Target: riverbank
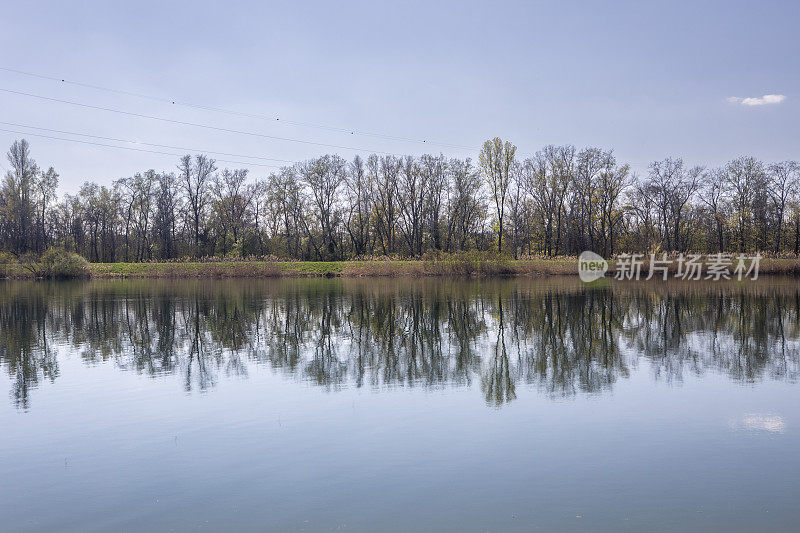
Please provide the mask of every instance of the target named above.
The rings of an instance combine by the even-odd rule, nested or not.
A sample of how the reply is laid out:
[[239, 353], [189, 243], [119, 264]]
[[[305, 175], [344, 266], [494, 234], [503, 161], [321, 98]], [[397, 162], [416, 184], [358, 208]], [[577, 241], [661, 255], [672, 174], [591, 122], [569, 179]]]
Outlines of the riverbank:
[[377, 261], [333, 261], [329, 262], [307, 261], [231, 261], [209, 262], [141, 263], [93, 263], [88, 266], [92, 278], [245, 278], [278, 277], [421, 277], [444, 276], [502, 277], [552, 275], [567, 275], [576, 273], [576, 262], [569, 259], [548, 260], [502, 260], [439, 260], [433, 261], [411, 260]]
[[[577, 273], [575, 260], [570, 258], [523, 260], [459, 259], [429, 260], [344, 261], [242, 261], [111, 263], [87, 263], [85, 270], [85, 277], [101, 279], [130, 278], [164, 278], [181, 279], [204, 278], [259, 278], [282, 277], [430, 277], [443, 276], [502, 277], [556, 275], [568, 275]], [[37, 277], [35, 273], [19, 264], [0, 265], [0, 277], [12, 279], [31, 279]]]
[[[153, 278], [174, 279], [304, 277], [424, 277], [465, 276], [469, 277], [572, 276], [577, 275], [577, 258], [561, 258], [548, 259], [503, 260], [489, 259], [398, 260], [376, 261], [238, 261], [115, 263], [89, 263], [86, 267], [86, 277], [101, 279], [132, 278], [137, 279]], [[784, 275], [800, 277], [800, 258], [765, 258], [761, 260], [759, 275]], [[9, 264], [0, 269], [0, 277], [12, 279], [29, 279], [37, 277], [34, 273], [18, 264]], [[612, 262], [606, 275], [612, 276], [615, 268]], [[644, 274], [647, 270], [646, 262], [641, 270]], [[674, 273], [676, 267], [674, 263], [669, 270]]]

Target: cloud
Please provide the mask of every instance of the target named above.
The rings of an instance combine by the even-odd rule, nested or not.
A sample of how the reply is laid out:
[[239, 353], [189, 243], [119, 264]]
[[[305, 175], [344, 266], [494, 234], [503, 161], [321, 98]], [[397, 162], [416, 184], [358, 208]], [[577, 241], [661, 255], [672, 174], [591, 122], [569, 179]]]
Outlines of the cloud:
[[743, 98], [739, 97], [731, 97], [727, 98], [727, 102], [750, 106], [759, 106], [771, 104], [778, 104], [786, 100], [786, 96], [781, 94], [767, 94], [760, 97], [747, 97]]
[[729, 424], [731, 428], [736, 430], [759, 431], [763, 431], [773, 433], [784, 433], [786, 429], [787, 424], [783, 416], [777, 415], [753, 413], [743, 415], [737, 420], [730, 420]]

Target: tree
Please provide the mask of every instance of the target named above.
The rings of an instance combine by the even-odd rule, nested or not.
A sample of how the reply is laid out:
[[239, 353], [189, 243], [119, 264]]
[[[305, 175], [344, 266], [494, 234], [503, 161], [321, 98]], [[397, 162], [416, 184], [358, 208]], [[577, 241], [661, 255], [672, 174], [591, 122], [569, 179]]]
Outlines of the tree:
[[371, 183], [367, 176], [363, 159], [357, 155], [349, 165], [346, 182], [348, 194], [348, 210], [345, 225], [351, 240], [354, 256], [360, 256], [367, 252], [371, 253], [370, 224], [370, 213], [373, 200], [373, 193]]
[[[312, 204], [315, 206], [317, 218], [321, 229], [323, 248], [330, 257], [337, 257], [337, 249], [336, 228], [339, 216], [337, 202], [337, 193], [340, 187], [344, 183], [346, 175], [344, 158], [334, 155], [326, 155], [298, 165], [298, 173], [311, 191]], [[309, 237], [313, 243], [313, 238], [309, 232]]]
[[200, 230], [206, 205], [209, 199], [209, 187], [212, 174], [216, 170], [215, 161], [202, 154], [197, 154], [193, 160], [189, 154], [182, 157], [178, 166], [180, 183], [186, 195], [188, 205], [191, 216], [192, 230], [194, 245], [194, 254], [199, 256], [200, 248]]
[[509, 208], [510, 220], [512, 228], [512, 246], [514, 260], [518, 259], [518, 253], [521, 236], [525, 233], [524, 224], [526, 205], [526, 196], [520, 169], [520, 165], [516, 165], [515, 171], [513, 173], [512, 184], [510, 188], [509, 201]]
[[738, 245], [738, 251], [743, 252], [747, 250], [750, 244], [753, 216], [753, 206], [757, 191], [763, 188], [766, 178], [763, 163], [752, 157], [740, 157], [726, 165], [726, 187], [730, 191], [733, 208], [733, 217], [737, 227]]
[[34, 216], [34, 190], [39, 170], [35, 161], [31, 158], [28, 140], [22, 139], [13, 143], [7, 155], [11, 168], [6, 174], [0, 192], [2, 196], [3, 220], [13, 251], [20, 253], [28, 251], [31, 241]]
[[158, 178], [157, 189], [155, 195], [155, 215], [153, 227], [160, 250], [161, 259], [168, 259], [173, 257], [175, 253], [175, 240], [177, 213], [179, 206], [178, 185], [174, 173], [161, 173]]
[[634, 179], [632, 187], [628, 190], [627, 197], [627, 204], [630, 208], [630, 212], [633, 226], [635, 228], [633, 237], [638, 245], [638, 251], [648, 252], [652, 250], [656, 239], [654, 217], [657, 216], [656, 209], [656, 204], [653, 198], [651, 189], [646, 182]]
[[150, 244], [150, 225], [152, 218], [154, 194], [156, 184], [158, 180], [158, 175], [155, 170], [151, 169], [143, 173], [134, 175], [131, 184], [133, 192], [135, 211], [135, 221], [136, 237], [137, 246], [136, 251], [137, 261], [148, 260], [152, 258], [152, 250]]
[[423, 154], [420, 159], [420, 168], [423, 175], [424, 188], [427, 189], [424, 194], [426, 199], [425, 204], [425, 209], [428, 220], [428, 226], [430, 237], [430, 245], [432, 249], [441, 250], [441, 235], [440, 220], [442, 204], [442, 199], [446, 189], [447, 172], [446, 163], [446, 159], [441, 154], [437, 157], [427, 154]]
[[448, 242], [452, 238], [458, 251], [467, 249], [469, 238], [476, 233], [485, 217], [486, 206], [481, 189], [481, 178], [480, 173], [472, 164], [468, 157], [466, 160], [450, 159], [448, 166], [450, 186], [449, 190], [448, 213]]
[[504, 142], [497, 136], [492, 140], [486, 141], [480, 154], [479, 159], [484, 176], [490, 188], [491, 194], [494, 201], [498, 223], [498, 231], [497, 235], [498, 253], [502, 253], [502, 240], [507, 192], [512, 176], [515, 161], [516, 147], [508, 141]]
[[577, 227], [585, 232], [588, 242], [579, 247], [595, 251], [596, 215], [595, 209], [596, 205], [599, 173], [607, 166], [607, 161], [612, 152], [606, 152], [598, 148], [589, 147], [582, 150], [576, 155], [576, 170], [573, 185], [575, 193], [576, 210], [575, 214]]
[[296, 258], [300, 258], [300, 229], [304, 225], [302, 218], [305, 205], [297, 173], [293, 167], [283, 167], [279, 173], [270, 175], [268, 183], [270, 202], [275, 210], [275, 217], [281, 220], [284, 230], [286, 252]]
[[400, 170], [401, 162], [398, 158], [388, 155], [380, 158], [373, 154], [367, 159], [367, 167], [370, 178], [373, 183], [376, 192], [375, 203], [375, 211], [376, 225], [381, 241], [382, 250], [384, 254], [394, 253], [395, 247], [396, 201], [398, 175]]
[[619, 207], [618, 200], [628, 185], [629, 165], [616, 166], [616, 161], [611, 152], [606, 152], [603, 169], [599, 172], [597, 189], [598, 205], [601, 217], [600, 226], [600, 237], [602, 241], [602, 255], [608, 258], [614, 254], [614, 242], [615, 230], [622, 218], [622, 212]]
[[681, 235], [683, 215], [683, 210], [699, 187], [702, 167], [693, 167], [686, 170], [682, 159], [667, 158], [661, 161], [654, 161], [649, 167], [649, 177], [645, 186], [658, 209], [663, 243], [665, 249], [672, 250], [682, 249]]
[[[248, 171], [244, 169], [230, 170], [226, 168], [213, 179], [212, 186], [212, 191], [217, 222], [219, 229], [219, 237], [218, 242], [221, 246], [222, 254], [225, 255], [229, 249], [229, 244], [233, 247], [237, 245], [246, 224], [245, 218], [256, 190], [257, 189], [247, 186], [246, 182]], [[229, 233], [232, 239], [232, 243], [227, 243]]]
[[477, 167], [468, 159], [444, 159], [443, 155], [354, 157], [349, 163], [337, 155], [328, 155], [285, 167], [265, 178], [252, 179], [244, 169], [217, 171], [215, 161], [202, 154], [180, 158], [179, 173], [166, 173], [153, 169], [114, 181], [113, 188], [85, 182], [78, 193], [55, 202], [59, 176], [53, 168], [41, 172], [25, 140], [14, 141], [8, 154], [10, 168], [0, 181], [0, 249], [17, 254], [36, 253], [56, 245], [82, 254], [93, 261], [169, 259], [184, 254], [270, 254], [301, 259], [346, 259], [379, 253], [418, 257], [426, 251], [496, 250], [517, 258], [520, 253], [575, 254], [587, 248], [609, 257], [618, 252], [774, 250], [776, 254], [791, 247], [785, 225], [792, 227], [795, 253], [800, 253], [800, 169], [792, 160], [768, 164], [751, 157], [738, 158], [721, 169], [705, 171], [699, 166], [689, 167], [678, 157], [653, 162], [641, 181], [609, 151], [589, 147], [577, 152], [573, 146], [546, 146], [518, 165], [514, 145], [494, 138], [484, 144]]
[[701, 201], [707, 206], [714, 223], [717, 245], [717, 251], [721, 253], [724, 249], [724, 230], [725, 222], [724, 207], [726, 188], [726, 174], [724, 169], [714, 169], [704, 173], [702, 178], [699, 197]]
[[792, 161], [786, 161], [769, 165], [768, 170], [768, 191], [775, 208], [776, 234], [775, 237], [775, 253], [780, 252], [783, 226], [787, 203], [795, 196], [798, 190], [798, 182], [800, 179], [800, 168], [796, 162]]
[[527, 159], [522, 167], [523, 179], [527, 190], [532, 197], [543, 222], [544, 242], [544, 250], [546, 254], [551, 255], [557, 254], [560, 248], [565, 199], [574, 178], [575, 156], [575, 148], [571, 146], [558, 147], [550, 145], [535, 154], [533, 158]]
[[34, 188], [35, 201], [38, 206], [36, 248], [38, 252], [43, 252], [48, 244], [47, 212], [51, 205], [56, 199], [56, 191], [59, 176], [52, 166], [45, 172], [40, 172], [36, 180]]
[[397, 200], [400, 210], [400, 229], [407, 242], [411, 256], [419, 256], [422, 251], [423, 224], [425, 215], [425, 208], [428, 201], [426, 197], [430, 192], [428, 186], [428, 180], [430, 176], [413, 157], [408, 156], [401, 162], [397, 183]]

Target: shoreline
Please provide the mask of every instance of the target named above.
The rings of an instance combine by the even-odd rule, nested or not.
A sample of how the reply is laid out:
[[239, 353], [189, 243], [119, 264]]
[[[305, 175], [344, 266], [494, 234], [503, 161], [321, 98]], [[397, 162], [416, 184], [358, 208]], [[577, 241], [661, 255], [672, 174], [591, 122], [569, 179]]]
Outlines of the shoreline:
[[[88, 263], [86, 277], [93, 279], [180, 279], [287, 278], [340, 277], [344, 278], [377, 277], [389, 278], [396, 277], [417, 278], [434, 277], [498, 278], [566, 276], [577, 277], [577, 258], [555, 258], [550, 259], [494, 260], [467, 261], [461, 260], [399, 260], [377, 261], [245, 261], [115, 263]], [[759, 268], [759, 275], [776, 275], [800, 277], [800, 258], [763, 258]], [[36, 279], [35, 275], [19, 265], [0, 265], [0, 279]], [[614, 276], [614, 265], [611, 261], [606, 279]], [[673, 264], [670, 269], [670, 278], [674, 277], [676, 268]], [[646, 263], [640, 271], [645, 275], [648, 269]]]
[[279, 277], [294, 278], [339, 277], [348, 278], [371, 277], [406, 277], [411, 278], [456, 276], [461, 277], [496, 277], [501, 278], [525, 276], [577, 275], [576, 262], [567, 260], [481, 261], [475, 262], [451, 261], [393, 260], [388, 261], [257, 261], [184, 262], [166, 263], [94, 263], [89, 265], [90, 277], [101, 279], [124, 278], [169, 278], [173, 279], [232, 278], [275, 278]]

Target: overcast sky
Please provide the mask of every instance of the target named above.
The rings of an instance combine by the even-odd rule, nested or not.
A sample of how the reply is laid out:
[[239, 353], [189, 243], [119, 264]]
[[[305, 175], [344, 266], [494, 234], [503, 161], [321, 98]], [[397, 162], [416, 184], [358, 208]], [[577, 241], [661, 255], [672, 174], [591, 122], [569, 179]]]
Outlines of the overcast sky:
[[[133, 2], [5, 3], [0, 38], [0, 67], [204, 106], [223, 108], [266, 118], [218, 113], [0, 70], [0, 119], [0, 128], [27, 134], [0, 132], [4, 147], [20, 136], [28, 138], [39, 166], [54, 166], [61, 175], [61, 191], [75, 191], [86, 179], [104, 184], [145, 169], [174, 170], [177, 157], [36, 137], [30, 133], [126, 146], [131, 144], [29, 129], [33, 127], [232, 154], [218, 166], [241, 167], [244, 161], [281, 164], [237, 155], [296, 161], [331, 152], [350, 158], [357, 151], [310, 144], [315, 143], [402, 154], [437, 153], [476, 158], [481, 142], [496, 135], [513, 141], [524, 155], [552, 143], [609, 148], [641, 174], [652, 160], [674, 155], [692, 164], [717, 165], [744, 154], [770, 160], [799, 159], [800, 89], [800, 6], [791, 2], [441, 2], [414, 3], [349, 2]], [[288, 139], [283, 140], [160, 121], [12, 93], [8, 90], [168, 119]], [[249, 164], [252, 176], [266, 175], [274, 169]], [[139, 148], [178, 154], [179, 150], [140, 145]], [[287, 122], [323, 125], [349, 130], [344, 132]], [[358, 135], [349, 131], [378, 133], [383, 136]]]

